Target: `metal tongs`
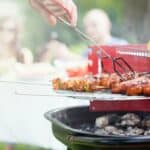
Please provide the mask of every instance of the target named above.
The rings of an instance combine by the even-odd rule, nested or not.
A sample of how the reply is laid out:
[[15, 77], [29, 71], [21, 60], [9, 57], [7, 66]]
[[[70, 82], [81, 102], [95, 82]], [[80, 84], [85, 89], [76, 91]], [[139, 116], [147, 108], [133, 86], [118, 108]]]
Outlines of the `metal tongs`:
[[[126, 80], [125, 79], [122, 74], [125, 73], [127, 74], [130, 73], [130, 76], [133, 78], [135, 78], [135, 73], [133, 69], [128, 63], [126, 60], [121, 57], [114, 58], [108, 53], [103, 49], [101, 48], [99, 49], [101, 53], [105, 54], [106, 57], [104, 58], [109, 58], [112, 62], [114, 72], [115, 72], [120, 76], [122, 80]], [[98, 43], [94, 40], [91, 38], [86, 34], [79, 29], [78, 26], [73, 26], [67, 21], [63, 18], [61, 17], [59, 17], [54, 14], [41, 3], [39, 1], [39, 5], [49, 13], [56, 17], [60, 22], [66, 25], [76, 32], [77, 33], [78, 33], [81, 38], [87, 41], [89, 41], [95, 45], [96, 46], [98, 46]], [[98, 56], [101, 57], [101, 54]]]

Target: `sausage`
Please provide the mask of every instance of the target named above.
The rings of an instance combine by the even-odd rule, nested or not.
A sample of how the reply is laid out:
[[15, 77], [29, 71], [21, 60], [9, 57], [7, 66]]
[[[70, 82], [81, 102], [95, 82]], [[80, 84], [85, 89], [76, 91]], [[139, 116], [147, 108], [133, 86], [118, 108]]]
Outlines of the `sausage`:
[[144, 86], [143, 89], [143, 94], [146, 96], [150, 96], [150, 84], [148, 84]]
[[143, 91], [143, 85], [148, 84], [150, 81], [148, 78], [144, 77], [139, 77], [135, 79], [122, 82], [119, 83], [114, 85], [113, 87], [112, 85], [112, 93], [119, 93], [126, 94], [131, 96], [132, 95], [141, 95]]
[[132, 85], [134, 86], [130, 86], [127, 88], [126, 95], [131, 96], [135, 96], [142, 95], [143, 89], [142, 85]]
[[111, 91], [113, 92], [111, 93], [118, 94], [122, 92], [122, 89], [119, 83], [117, 83], [113, 85]]
[[120, 83], [121, 79], [118, 75], [114, 73], [115, 74], [112, 74], [108, 76], [102, 76], [100, 79], [100, 85], [106, 87], [106, 88], [110, 88], [117, 83]]
[[112, 86], [112, 93], [120, 94], [118, 93], [122, 94], [125, 94], [127, 90], [127, 88], [131, 85], [127, 84], [125, 83], [127, 82], [123, 82], [121, 83], [117, 83]]

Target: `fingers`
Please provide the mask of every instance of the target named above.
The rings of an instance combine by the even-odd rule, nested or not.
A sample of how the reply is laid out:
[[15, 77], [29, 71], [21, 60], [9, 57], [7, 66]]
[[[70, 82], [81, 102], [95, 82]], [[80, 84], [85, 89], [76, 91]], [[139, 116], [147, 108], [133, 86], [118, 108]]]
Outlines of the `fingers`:
[[50, 15], [49, 14], [48, 19], [49, 23], [53, 26], [55, 26], [57, 22], [56, 18], [54, 16]]
[[76, 26], [77, 18], [77, 9], [75, 5], [72, 0], [30, 0], [31, 5], [37, 10], [39, 11], [44, 18], [48, 19], [48, 21], [49, 21], [51, 25], [55, 25], [56, 23], [57, 22], [55, 17], [61, 17], [65, 19], [70, 23], [71, 23], [72, 26]]
[[66, 13], [61, 7], [57, 6], [53, 6], [49, 4], [48, 3], [45, 7], [49, 10], [50, 10], [51, 13], [58, 17], [61, 16], [65, 15]]
[[29, 0], [29, 1], [31, 5], [34, 9], [38, 10], [38, 13], [39, 11], [41, 15], [47, 20], [48, 20], [48, 21], [52, 26], [56, 25], [57, 21], [55, 17], [53, 16], [39, 5], [37, 2], [37, 0]]
[[76, 26], [77, 20], [77, 8], [75, 4], [74, 4], [72, 0], [52, 0], [56, 2], [54, 3], [56, 3], [62, 7], [65, 11], [64, 17], [68, 20], [66, 21], [70, 21], [68, 22], [71, 23], [71, 25]]
[[77, 20], [77, 8], [75, 4], [74, 4], [72, 0], [44, 0], [43, 3], [48, 10], [50, 10], [51, 13], [55, 15], [53, 16], [60, 17], [61, 17], [65, 19], [70, 23], [72, 24], [70, 25], [76, 26]]

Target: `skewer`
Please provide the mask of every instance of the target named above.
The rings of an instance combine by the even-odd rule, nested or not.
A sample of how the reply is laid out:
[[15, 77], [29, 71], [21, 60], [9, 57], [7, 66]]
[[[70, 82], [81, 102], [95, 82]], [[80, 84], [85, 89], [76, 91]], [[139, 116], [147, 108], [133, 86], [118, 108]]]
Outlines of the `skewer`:
[[77, 92], [68, 93], [54, 92], [46, 94], [46, 93], [41, 94], [39, 93], [35, 94], [37, 93], [33, 93], [26, 91], [22, 91], [16, 90], [14, 93], [17, 95], [29, 96], [33, 96], [33, 97], [37, 96], [44, 97], [48, 97], [52, 96], [57, 97], [63, 97], [76, 99], [80, 99], [88, 101], [96, 101], [94, 100], [98, 101], [111, 102], [120, 102], [118, 101], [122, 102], [130, 100], [133, 101], [137, 101], [142, 100], [142, 101], [146, 100], [150, 100], [150, 97], [140, 96], [129, 96], [117, 94], [105, 93], [104, 92], [96, 93], [89, 94], [89, 93], [83, 95], [83, 93], [75, 93]]
[[44, 97], [48, 97], [53, 95], [47, 94], [39, 94], [27, 93], [23, 93], [16, 91], [15, 90], [15, 95], [27, 96], [31, 96], [35, 97], [37, 96]]
[[50, 86], [50, 89], [52, 87], [50, 82], [49, 84], [43, 83], [35, 83], [31, 82], [17, 81], [10, 81], [4, 80], [0, 80], [0, 83], [4, 83], [15, 84], [28, 85], [41, 86]]

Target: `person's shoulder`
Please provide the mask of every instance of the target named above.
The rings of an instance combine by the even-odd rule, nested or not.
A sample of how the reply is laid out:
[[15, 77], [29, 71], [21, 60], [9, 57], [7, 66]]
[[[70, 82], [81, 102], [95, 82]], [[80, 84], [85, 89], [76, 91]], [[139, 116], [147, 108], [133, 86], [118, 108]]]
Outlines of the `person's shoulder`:
[[123, 45], [124, 44], [128, 44], [128, 42], [124, 39], [116, 37], [112, 37], [110, 41], [109, 40], [109, 44], [119, 44]]

